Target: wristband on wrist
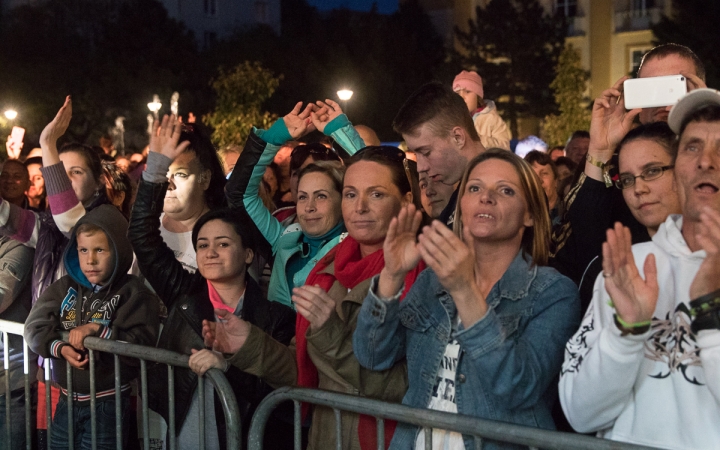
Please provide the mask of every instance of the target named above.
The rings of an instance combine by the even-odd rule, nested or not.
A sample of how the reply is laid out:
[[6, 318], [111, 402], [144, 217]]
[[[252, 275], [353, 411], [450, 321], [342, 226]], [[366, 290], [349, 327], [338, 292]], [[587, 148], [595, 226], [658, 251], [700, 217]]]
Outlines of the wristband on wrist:
[[632, 335], [640, 335], [646, 333], [650, 328], [652, 323], [651, 320], [641, 322], [631, 323], [626, 322], [622, 319], [616, 314], [614, 314], [614, 320], [615, 324], [621, 332], [621, 336]]
[[690, 302], [690, 315], [694, 318], [700, 315], [720, 308], [720, 289], [699, 297], [691, 301]]
[[591, 156], [589, 152], [586, 156], [587, 162], [592, 165], [601, 169], [602, 173], [602, 178], [607, 188], [613, 186], [613, 183], [609, 173], [609, 171], [612, 166], [609, 162], [604, 162]]

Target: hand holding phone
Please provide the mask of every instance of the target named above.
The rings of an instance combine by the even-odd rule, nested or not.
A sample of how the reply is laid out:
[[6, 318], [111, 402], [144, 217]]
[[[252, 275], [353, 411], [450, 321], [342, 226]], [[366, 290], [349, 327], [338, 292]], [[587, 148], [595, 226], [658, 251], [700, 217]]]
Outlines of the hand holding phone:
[[6, 148], [9, 159], [18, 159], [22, 150], [23, 146], [23, 141], [25, 132], [25, 128], [14, 126], [11, 133], [6, 143]]
[[685, 76], [681, 75], [666, 76], [630, 79], [626, 80], [623, 85], [624, 100], [626, 109], [663, 107], [673, 105], [687, 93], [687, 82]]

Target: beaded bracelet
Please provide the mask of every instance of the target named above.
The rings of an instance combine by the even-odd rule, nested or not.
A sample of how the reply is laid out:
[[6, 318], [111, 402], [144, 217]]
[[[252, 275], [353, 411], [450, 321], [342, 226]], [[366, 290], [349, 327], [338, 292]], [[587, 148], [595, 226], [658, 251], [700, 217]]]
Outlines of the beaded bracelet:
[[703, 314], [720, 308], [720, 289], [699, 297], [695, 299], [690, 302], [690, 315], [694, 318], [701, 314]]

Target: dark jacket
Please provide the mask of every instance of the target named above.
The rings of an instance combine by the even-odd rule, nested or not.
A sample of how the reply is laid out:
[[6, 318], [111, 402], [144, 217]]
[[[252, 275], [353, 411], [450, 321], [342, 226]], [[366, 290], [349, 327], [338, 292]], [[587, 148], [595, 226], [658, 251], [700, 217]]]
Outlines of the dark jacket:
[[[128, 234], [134, 248], [140, 269], [168, 309], [169, 313], [157, 347], [189, 355], [192, 349], [205, 349], [202, 334], [202, 320], [214, 321], [215, 317], [208, 293], [207, 280], [198, 272], [192, 274], [184, 269], [160, 235], [160, 217], [168, 184], [151, 183], [143, 180], [139, 185]], [[262, 296], [259, 286], [250, 276], [246, 276], [247, 285], [241, 314], [241, 318], [262, 329], [279, 341], [288, 344], [294, 335], [295, 327], [295, 314], [293, 310], [276, 302], [269, 302]], [[245, 433], [248, 429], [249, 421], [257, 405], [272, 389], [258, 378], [231, 367], [226, 374], [237, 398], [243, 423], [242, 428]], [[175, 368], [175, 413], [178, 435], [190, 408], [192, 396], [197, 386], [197, 375], [188, 369]], [[167, 384], [167, 371], [165, 366], [157, 366], [155, 375], [147, 377], [150, 381], [150, 406], [168, 420]], [[222, 443], [223, 423], [218, 423]]]
[[615, 222], [620, 222], [631, 229], [633, 244], [650, 240], [646, 229], [633, 217], [622, 196], [621, 191], [613, 186], [606, 187], [604, 183], [588, 177], [583, 174], [565, 198], [566, 210], [561, 226], [554, 230], [552, 240], [553, 246], [550, 265], [579, 285], [585, 270], [593, 259], [602, 252], [602, 245], [606, 238], [606, 230], [612, 227]]
[[[102, 325], [94, 336], [142, 345], [151, 345], [155, 342], [159, 325], [159, 301], [138, 277], [127, 274], [133, 259], [132, 249], [126, 236], [127, 222], [120, 212], [112, 205], [100, 205], [78, 221], [63, 255], [63, 262], [68, 274], [50, 285], [42, 294], [30, 312], [25, 325], [25, 337], [33, 351], [46, 358], [50, 357], [57, 358], [53, 363], [52, 376], [54, 381], [63, 388], [67, 388], [66, 361], [61, 355], [60, 333], [90, 323], [96, 323]], [[113, 272], [108, 281], [99, 290], [89, 282], [80, 268], [75, 233], [75, 229], [84, 223], [91, 223], [101, 228], [105, 233], [113, 250], [115, 261]], [[115, 388], [113, 356], [100, 353], [98, 358], [95, 374], [97, 392]], [[88, 370], [73, 370], [73, 392], [80, 394], [90, 394], [90, 374]], [[123, 385], [136, 377], [136, 371], [123, 368], [122, 373]]]

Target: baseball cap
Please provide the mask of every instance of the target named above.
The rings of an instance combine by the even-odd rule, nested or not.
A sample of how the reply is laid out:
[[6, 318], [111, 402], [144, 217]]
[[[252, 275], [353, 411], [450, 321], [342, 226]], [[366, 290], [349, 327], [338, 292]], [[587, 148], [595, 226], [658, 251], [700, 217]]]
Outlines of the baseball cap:
[[713, 89], [703, 88], [701, 89], [696, 89], [687, 94], [678, 101], [671, 110], [668, 117], [668, 124], [673, 132], [680, 134], [682, 125], [688, 117], [696, 111], [704, 107], [712, 105], [720, 106], [720, 91]]

